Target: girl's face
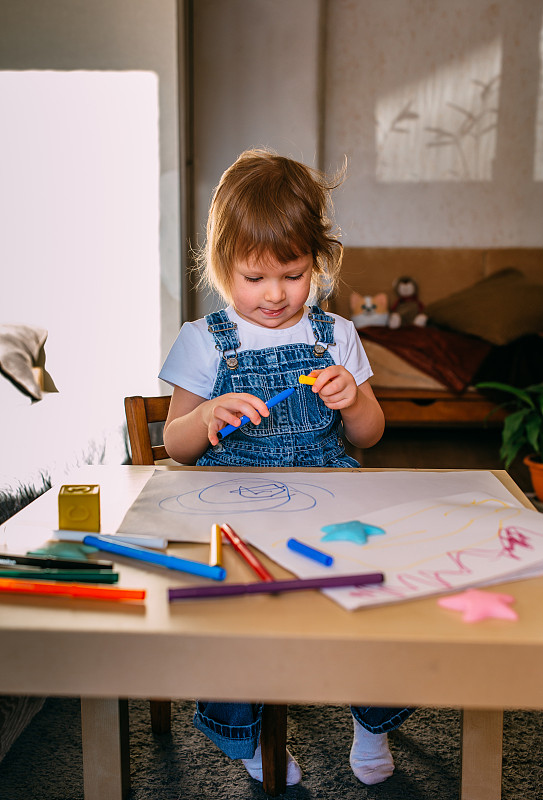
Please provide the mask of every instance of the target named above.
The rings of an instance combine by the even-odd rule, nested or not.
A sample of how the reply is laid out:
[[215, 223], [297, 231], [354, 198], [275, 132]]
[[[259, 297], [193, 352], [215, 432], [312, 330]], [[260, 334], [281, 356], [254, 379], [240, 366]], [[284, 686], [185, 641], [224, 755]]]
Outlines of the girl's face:
[[253, 256], [234, 262], [230, 291], [235, 309], [242, 318], [252, 323], [268, 328], [278, 329], [290, 327], [296, 324], [303, 316], [303, 307], [309, 295], [313, 265], [313, 258], [311, 254], [306, 254], [286, 264], [281, 264], [269, 253], [257, 259]]

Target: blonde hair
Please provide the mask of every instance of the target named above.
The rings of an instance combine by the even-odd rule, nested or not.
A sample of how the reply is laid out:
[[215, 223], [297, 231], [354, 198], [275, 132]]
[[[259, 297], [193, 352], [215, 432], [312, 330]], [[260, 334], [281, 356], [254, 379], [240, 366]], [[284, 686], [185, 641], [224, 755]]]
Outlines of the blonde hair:
[[328, 215], [332, 213], [331, 190], [342, 182], [344, 169], [337, 177], [329, 179], [321, 172], [289, 158], [280, 156], [270, 150], [254, 149], [246, 151], [224, 172], [212, 198], [207, 225], [207, 240], [200, 259], [203, 263], [202, 280], [231, 302], [231, 281], [234, 262], [253, 256], [258, 259], [269, 253], [283, 265], [311, 252], [313, 259], [312, 282], [312, 295], [321, 298], [331, 293], [337, 281], [342, 259], [342, 246], [338, 239], [339, 230], [335, 229]]

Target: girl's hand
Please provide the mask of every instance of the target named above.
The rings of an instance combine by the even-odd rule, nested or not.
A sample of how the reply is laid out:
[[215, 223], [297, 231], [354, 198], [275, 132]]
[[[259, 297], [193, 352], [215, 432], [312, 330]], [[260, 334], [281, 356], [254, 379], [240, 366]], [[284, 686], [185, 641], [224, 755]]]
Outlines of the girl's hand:
[[344, 410], [349, 408], [356, 403], [358, 395], [358, 388], [352, 374], [341, 365], [333, 365], [320, 370], [314, 370], [310, 373], [311, 377], [316, 377], [315, 383], [312, 387], [312, 391], [319, 394], [319, 396], [328, 408], [334, 410]]
[[214, 446], [219, 442], [217, 434], [225, 425], [231, 424], [237, 427], [240, 419], [244, 415], [248, 417], [252, 423], [257, 424], [261, 423], [261, 418], [269, 416], [269, 410], [262, 399], [247, 393], [229, 393], [217, 397], [202, 404], [202, 420], [207, 429], [207, 434], [210, 444]]

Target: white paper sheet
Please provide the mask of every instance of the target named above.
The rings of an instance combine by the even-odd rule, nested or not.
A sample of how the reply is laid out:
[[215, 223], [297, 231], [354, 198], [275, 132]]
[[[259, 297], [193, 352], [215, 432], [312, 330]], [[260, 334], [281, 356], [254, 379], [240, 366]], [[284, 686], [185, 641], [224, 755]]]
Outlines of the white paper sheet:
[[[155, 472], [123, 520], [119, 532], [155, 533], [176, 541], [209, 541], [210, 524], [228, 522], [241, 537], [301, 578], [380, 571], [386, 575], [384, 585], [330, 590], [324, 593], [348, 610], [494, 583], [513, 578], [543, 573], [543, 515], [525, 509], [491, 472], [467, 472], [309, 473]], [[356, 519], [385, 529], [385, 536], [370, 537], [365, 545], [350, 541], [323, 541], [323, 526]], [[320, 566], [286, 547], [291, 536], [335, 557], [332, 567]]]
[[386, 575], [383, 585], [327, 590], [326, 594], [345, 608], [351, 610], [365, 606], [381, 604], [511, 580], [543, 573], [543, 515], [482, 492], [468, 492], [448, 497], [413, 501], [365, 515], [364, 522], [384, 528], [387, 534], [368, 538], [367, 544], [361, 545], [348, 541], [322, 541], [322, 531], [304, 535], [304, 542], [332, 555], [335, 561], [332, 568], [315, 566], [300, 556], [294, 569], [284, 535], [279, 537], [274, 543], [262, 542], [262, 537], [248, 536], [249, 540], [277, 561], [292, 569], [300, 577], [335, 574], [350, 574], [381, 571]]
[[326, 525], [352, 519], [364, 520], [370, 513], [416, 499], [437, 498], [469, 491], [487, 493], [519, 506], [516, 499], [492, 473], [483, 471], [449, 472], [401, 471], [382, 472], [323, 472], [259, 473], [186, 470], [168, 472], [157, 470], [147, 483], [125, 516], [118, 531], [125, 533], [156, 534], [167, 537], [171, 541], [208, 542], [211, 523], [228, 522], [244, 538], [255, 536], [264, 543], [278, 529], [300, 538]]

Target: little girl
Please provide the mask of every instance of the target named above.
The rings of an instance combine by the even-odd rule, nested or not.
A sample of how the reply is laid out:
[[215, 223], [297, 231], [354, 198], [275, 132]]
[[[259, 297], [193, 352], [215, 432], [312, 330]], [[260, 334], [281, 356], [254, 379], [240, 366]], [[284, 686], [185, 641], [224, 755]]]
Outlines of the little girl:
[[[331, 293], [341, 265], [342, 247], [332, 231], [327, 212], [332, 185], [322, 174], [298, 162], [264, 150], [245, 151], [223, 175], [213, 197], [208, 220], [204, 278], [230, 305], [197, 321], [184, 324], [159, 375], [174, 387], [163, 439], [169, 455], [181, 463], [211, 466], [322, 467], [359, 467], [345, 452], [340, 429], [354, 446], [366, 449], [380, 440], [384, 429], [384, 416], [368, 382], [372, 370], [353, 324], [338, 316], [324, 313], [316, 303], [306, 307], [307, 298]], [[231, 758], [241, 758], [251, 776], [262, 782], [262, 762], [259, 741], [262, 706], [243, 703], [198, 702], [194, 723]], [[365, 785], [381, 782], [391, 775], [394, 768], [385, 733], [399, 726], [411, 712], [407, 709], [352, 707], [355, 734], [349, 759], [354, 773]], [[316, 376], [314, 385], [297, 391], [270, 411], [264, 402], [288, 387], [297, 386], [300, 374]], [[300, 782], [301, 768], [287, 750], [287, 784]], [[237, 427], [244, 414], [251, 421], [220, 441], [217, 433], [228, 423]]]

